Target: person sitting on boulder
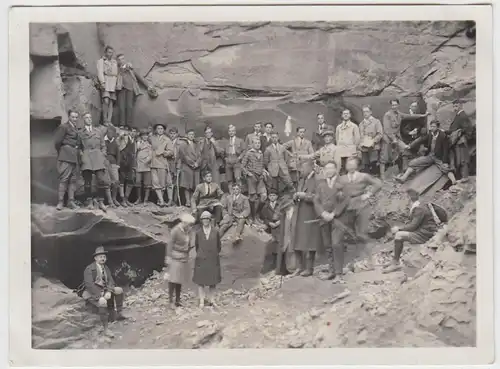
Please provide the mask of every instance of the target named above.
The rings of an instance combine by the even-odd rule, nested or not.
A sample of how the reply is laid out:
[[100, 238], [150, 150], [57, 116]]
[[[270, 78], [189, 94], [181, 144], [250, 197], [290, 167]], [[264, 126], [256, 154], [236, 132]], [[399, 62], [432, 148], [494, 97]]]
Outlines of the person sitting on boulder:
[[149, 140], [147, 130], [142, 130], [139, 139], [136, 143], [136, 177], [135, 186], [137, 193], [137, 199], [135, 204], [139, 204], [141, 201], [141, 194], [142, 186], [144, 186], [144, 196], [143, 203], [146, 204], [149, 199], [150, 191], [152, 187], [151, 171], [152, 151], [152, 146]]
[[191, 199], [192, 214], [196, 214], [196, 219], [199, 220], [201, 215], [204, 211], [209, 211], [214, 217], [216, 225], [222, 220], [222, 206], [221, 199], [224, 194], [219, 185], [219, 184], [213, 182], [212, 174], [211, 170], [204, 173], [204, 182], [199, 184], [196, 188]]
[[227, 195], [223, 202], [223, 206], [224, 215], [220, 224], [220, 234], [222, 238], [227, 231], [232, 226], [233, 222], [237, 222], [237, 226], [233, 240], [234, 245], [242, 240], [241, 236], [247, 219], [250, 214], [250, 206], [248, 198], [241, 193], [241, 186], [235, 182], [233, 185], [232, 195]]
[[403, 175], [395, 177], [398, 182], [403, 183], [407, 180], [410, 175], [416, 171], [425, 169], [433, 165], [436, 165], [442, 173], [446, 174], [453, 184], [456, 184], [455, 176], [449, 165], [449, 151], [448, 138], [445, 132], [439, 129], [440, 123], [435, 120], [430, 123], [429, 128], [430, 132], [426, 135], [414, 141], [410, 144], [410, 148], [418, 148], [422, 143], [426, 143], [429, 149], [428, 154], [411, 160], [408, 168]]
[[210, 212], [204, 211], [200, 216], [202, 225], [195, 234], [195, 245], [196, 255], [193, 276], [193, 281], [198, 287], [200, 308], [203, 308], [205, 304], [205, 287], [209, 286], [207, 298], [209, 304], [214, 306], [213, 295], [216, 287], [221, 281], [221, 272], [220, 259], [221, 245], [220, 234], [212, 224], [211, 220], [212, 216]]
[[280, 237], [280, 220], [281, 216], [278, 201], [278, 194], [276, 190], [271, 189], [268, 196], [269, 200], [262, 208], [261, 214], [261, 218], [266, 227], [266, 232], [271, 235], [271, 240], [267, 243], [266, 248], [266, 255], [272, 255], [272, 260], [273, 270], [276, 266], [277, 254], [277, 249]]
[[85, 290], [82, 296], [86, 301], [96, 307], [99, 313], [100, 319], [103, 325], [103, 334], [111, 338], [115, 336], [108, 328], [108, 322], [115, 320], [123, 320], [127, 318], [122, 314], [124, 296], [122, 287], [116, 286], [110, 270], [105, 264], [107, 259], [104, 247], [97, 247], [93, 255], [95, 261], [86, 267], [84, 274], [84, 284]]
[[432, 238], [438, 229], [438, 224], [445, 222], [447, 217], [444, 209], [433, 204], [429, 204], [425, 205], [420, 202], [418, 192], [411, 188], [406, 191], [411, 201], [411, 205], [409, 215], [411, 220], [405, 226], [401, 227], [395, 226], [391, 228], [394, 238], [394, 253], [392, 262], [383, 269], [382, 273], [390, 273], [401, 269], [400, 259], [403, 249], [404, 242], [406, 241], [412, 244], [423, 244]]

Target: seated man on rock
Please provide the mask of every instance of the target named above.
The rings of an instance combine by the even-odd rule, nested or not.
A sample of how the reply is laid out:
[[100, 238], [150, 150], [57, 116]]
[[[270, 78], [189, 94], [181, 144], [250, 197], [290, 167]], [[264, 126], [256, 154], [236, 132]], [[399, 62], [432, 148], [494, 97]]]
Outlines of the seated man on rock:
[[426, 205], [420, 202], [418, 192], [412, 189], [407, 189], [407, 193], [411, 201], [410, 214], [409, 212], [410, 220], [404, 227], [393, 226], [390, 231], [394, 234], [394, 254], [392, 262], [383, 269], [382, 273], [390, 273], [401, 269], [400, 259], [403, 249], [403, 244], [406, 241], [412, 244], [423, 244], [432, 238], [438, 229], [438, 225], [442, 223], [446, 218], [446, 213], [443, 209], [430, 203]]
[[442, 173], [446, 174], [453, 184], [456, 184], [456, 180], [453, 172], [449, 164], [449, 151], [448, 138], [445, 132], [439, 129], [439, 122], [435, 120], [429, 124], [429, 133], [413, 141], [410, 145], [410, 149], [418, 148], [423, 143], [427, 145], [428, 149], [428, 154], [411, 160], [408, 168], [402, 176], [397, 176], [395, 179], [399, 182], [404, 183], [413, 172], [427, 168], [433, 165], [436, 165]]
[[82, 296], [86, 301], [97, 308], [104, 329], [103, 334], [111, 338], [115, 336], [108, 328], [108, 321], [127, 319], [122, 314], [123, 303], [124, 297], [122, 288], [116, 286], [110, 270], [105, 264], [107, 259], [106, 257], [107, 251], [102, 247], [97, 247], [93, 255], [95, 261], [86, 267], [84, 274], [84, 284], [85, 290]]
[[222, 206], [221, 199], [224, 194], [219, 184], [213, 182], [212, 171], [206, 171], [203, 176], [204, 182], [197, 185], [191, 199], [191, 207], [192, 211], [195, 216], [197, 221], [199, 221], [201, 214], [205, 211], [209, 211], [212, 215], [217, 225], [222, 219]]
[[239, 243], [242, 239], [241, 237], [246, 221], [250, 214], [250, 206], [248, 198], [241, 193], [241, 186], [237, 183], [233, 183], [232, 194], [226, 197], [223, 202], [223, 207], [224, 215], [222, 220], [220, 223], [220, 236], [222, 237], [232, 225], [234, 221], [238, 224], [234, 235], [233, 244]]

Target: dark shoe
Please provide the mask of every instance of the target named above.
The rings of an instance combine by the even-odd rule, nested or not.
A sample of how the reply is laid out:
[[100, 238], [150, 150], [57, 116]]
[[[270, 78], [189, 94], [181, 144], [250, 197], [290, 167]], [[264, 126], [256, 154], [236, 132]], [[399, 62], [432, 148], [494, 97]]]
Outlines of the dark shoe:
[[343, 275], [338, 275], [334, 278], [333, 283], [336, 284], [344, 284], [347, 282], [344, 279]]
[[402, 266], [399, 264], [390, 263], [392, 264], [382, 270], [383, 275], [384, 274], [387, 274], [393, 272], [398, 271], [402, 269]]
[[131, 202], [127, 200], [125, 201], [126, 203], [129, 207], [133, 207], [134, 204]]
[[57, 207], [56, 205], [56, 210], [60, 210], [59, 211], [63, 209], [64, 208], [64, 204], [62, 202], [58, 202]]
[[67, 206], [68, 208], [72, 210], [76, 210], [79, 209], [79, 205], [78, 207], [75, 202], [73, 200], [69, 200]]
[[101, 199], [98, 203], [98, 208], [104, 212], [107, 212], [107, 208], [104, 204], [102, 200]]
[[304, 269], [298, 268], [292, 273], [292, 276], [297, 276], [304, 272]]
[[329, 272], [329, 273], [321, 278], [323, 280], [331, 280], [335, 279], [336, 276], [335, 272]]
[[309, 269], [307, 270], [306, 270], [299, 274], [303, 277], [308, 277], [313, 275], [313, 271]]
[[134, 205], [139, 205], [142, 201], [142, 200], [139, 196], [137, 199], [133, 204]]
[[121, 321], [129, 319], [126, 316], [122, 315], [124, 314], [120, 311], [116, 313], [115, 319], [118, 321]]
[[117, 207], [121, 206], [120, 205], [120, 203], [115, 199], [113, 199], [113, 204]]
[[182, 307], [183, 306], [180, 302], [176, 301], [178, 302], [175, 302], [175, 306], [178, 307]]
[[127, 205], [126, 201], [123, 200], [120, 204], [121, 206], [125, 208], [128, 207], [128, 203]]

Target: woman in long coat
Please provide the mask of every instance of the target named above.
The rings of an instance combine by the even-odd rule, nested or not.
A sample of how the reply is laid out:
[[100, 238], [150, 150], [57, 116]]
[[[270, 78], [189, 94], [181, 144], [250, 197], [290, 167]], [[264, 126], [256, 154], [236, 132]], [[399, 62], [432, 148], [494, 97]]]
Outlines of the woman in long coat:
[[312, 275], [313, 271], [316, 252], [323, 249], [319, 222], [309, 223], [304, 222], [317, 219], [317, 215], [315, 211], [313, 201], [317, 183], [316, 174], [312, 161], [308, 161], [303, 163], [301, 170], [301, 176], [298, 186], [298, 190], [293, 197], [297, 203], [297, 208], [294, 217], [294, 235], [292, 241], [292, 246], [296, 257], [297, 265], [294, 275], [299, 275], [307, 277]]
[[175, 306], [181, 306], [180, 301], [180, 296], [182, 284], [187, 283], [189, 279], [189, 275], [190, 271], [188, 263], [191, 246], [190, 232], [193, 224], [195, 223], [195, 219], [192, 215], [185, 213], [180, 216], [181, 222], [172, 229], [170, 237], [171, 239], [170, 244], [167, 250], [167, 257], [165, 261], [167, 266], [167, 274], [169, 298], [171, 306], [174, 305], [173, 296], [175, 290]]
[[193, 278], [193, 282], [199, 286], [199, 291], [200, 307], [203, 308], [205, 303], [205, 286], [209, 287], [207, 298], [209, 305], [215, 305], [212, 298], [216, 285], [221, 282], [221, 270], [220, 263], [221, 241], [219, 232], [212, 224], [211, 220], [212, 216], [210, 212], [204, 211], [200, 217], [202, 225], [195, 235], [195, 244], [196, 254]]

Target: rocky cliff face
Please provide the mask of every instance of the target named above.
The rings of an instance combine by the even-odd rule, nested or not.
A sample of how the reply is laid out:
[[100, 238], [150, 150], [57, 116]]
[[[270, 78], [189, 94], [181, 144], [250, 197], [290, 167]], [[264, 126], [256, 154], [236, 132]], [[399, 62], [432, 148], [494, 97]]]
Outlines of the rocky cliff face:
[[[160, 121], [179, 127], [183, 133], [185, 126], [195, 127], [200, 133], [206, 120], [212, 123], [218, 136], [225, 136], [228, 123], [235, 124], [240, 134], [250, 131], [255, 120], [273, 121], [282, 133], [287, 115], [291, 115], [294, 128], [299, 124], [315, 130], [317, 112], [324, 113], [329, 124], [337, 125], [342, 107], [350, 108], [356, 122], [362, 120], [361, 105], [371, 103], [375, 117], [381, 117], [388, 108], [388, 97], [400, 97], [402, 110], [406, 111], [411, 101], [418, 100], [422, 111], [429, 110], [446, 128], [452, 118], [451, 101], [458, 97], [466, 99], [465, 111], [475, 118], [475, 40], [466, 35], [468, 27], [466, 22], [305, 22], [284, 23], [262, 22], [255, 23], [110, 23], [32, 24], [30, 45], [31, 75], [31, 109], [33, 145], [37, 145], [38, 136], [50, 135], [56, 124], [66, 118], [66, 110], [70, 108], [91, 112], [96, 123], [100, 120], [100, 97], [92, 81], [96, 73], [96, 61], [101, 55], [104, 45], [112, 45], [117, 53], [124, 53], [137, 71], [156, 87], [160, 95], [152, 101], [146, 93], [138, 99], [134, 125], [141, 128]], [[49, 122], [50, 128], [39, 128]], [[49, 156], [56, 156], [52, 148]]]
[[[463, 22], [378, 22], [348, 23], [305, 22], [285, 23], [264, 22], [260, 23], [150, 23], [132, 24], [118, 23], [32, 24], [30, 56], [33, 63], [31, 91], [32, 115], [33, 119], [60, 119], [67, 108], [90, 109], [97, 115], [100, 108], [98, 95], [90, 80], [96, 72], [96, 62], [104, 45], [112, 45], [118, 53], [124, 53], [138, 71], [159, 90], [160, 95], [154, 102], [146, 95], [139, 99], [135, 123], [140, 127], [156, 121], [166, 121], [170, 124], [189, 124], [209, 120], [221, 128], [231, 120], [242, 128], [258, 119], [272, 120], [281, 125], [289, 114], [298, 123], [307, 125], [315, 123], [315, 113], [322, 110], [333, 124], [338, 118], [338, 108], [343, 105], [359, 105], [370, 100], [375, 106], [375, 115], [381, 116], [387, 108], [387, 96], [422, 96], [429, 110], [445, 121], [449, 118], [449, 103], [453, 98], [462, 97], [469, 101], [465, 108], [470, 115], [475, 113], [475, 41], [466, 36], [467, 24]], [[359, 109], [355, 109], [355, 118], [360, 118]]]

